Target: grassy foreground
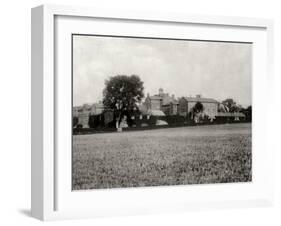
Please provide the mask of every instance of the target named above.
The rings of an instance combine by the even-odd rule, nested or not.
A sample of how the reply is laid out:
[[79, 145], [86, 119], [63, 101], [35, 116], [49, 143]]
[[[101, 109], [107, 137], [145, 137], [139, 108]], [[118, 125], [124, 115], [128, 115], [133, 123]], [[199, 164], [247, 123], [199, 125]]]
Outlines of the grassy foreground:
[[230, 124], [175, 128], [130, 132], [83, 135], [79, 135], [73, 136], [72, 187], [75, 190], [86, 189], [113, 188], [143, 186], [178, 185], [187, 184], [222, 183], [235, 182], [244, 182], [251, 181], [252, 176], [251, 135], [251, 124], [247, 123], [240, 123], [236, 124]]

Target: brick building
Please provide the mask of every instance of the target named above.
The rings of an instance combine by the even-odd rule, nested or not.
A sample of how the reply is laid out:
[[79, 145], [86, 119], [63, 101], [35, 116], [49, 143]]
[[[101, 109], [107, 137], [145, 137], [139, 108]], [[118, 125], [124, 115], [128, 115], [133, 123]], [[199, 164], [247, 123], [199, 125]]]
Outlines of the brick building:
[[218, 112], [218, 107], [219, 103], [215, 99], [209, 98], [204, 98], [200, 95], [195, 96], [197, 97], [183, 97], [179, 99], [178, 111], [179, 115], [183, 116], [187, 116], [192, 117], [193, 108], [197, 102], [198, 102], [202, 103], [203, 107], [203, 111], [202, 113], [207, 116], [211, 119], [214, 119], [216, 116]]
[[100, 101], [99, 103], [89, 104], [84, 104], [83, 106], [79, 106], [73, 107], [73, 117], [77, 117], [78, 119], [78, 124], [82, 125], [83, 128], [89, 128], [89, 119], [90, 115], [97, 115], [101, 114], [104, 110], [104, 107], [102, 103]]
[[175, 115], [177, 114], [178, 102], [175, 98], [174, 94], [170, 96], [169, 93], [164, 93], [164, 89], [160, 88], [158, 94], [152, 95], [151, 97], [148, 93], [145, 100], [144, 105], [148, 110], [155, 110], [164, 112], [165, 115]]

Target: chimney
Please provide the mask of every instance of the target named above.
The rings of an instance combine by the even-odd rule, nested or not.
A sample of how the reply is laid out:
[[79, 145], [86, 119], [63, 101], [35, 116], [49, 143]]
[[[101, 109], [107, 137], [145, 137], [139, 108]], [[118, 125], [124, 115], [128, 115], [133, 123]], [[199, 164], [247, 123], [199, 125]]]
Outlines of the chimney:
[[173, 93], [172, 95], [172, 99], [175, 99], [175, 95]]
[[201, 94], [197, 94], [196, 97], [197, 98], [201, 98], [202, 97]]
[[162, 95], [164, 92], [165, 91], [161, 88], [159, 88], [159, 95]]

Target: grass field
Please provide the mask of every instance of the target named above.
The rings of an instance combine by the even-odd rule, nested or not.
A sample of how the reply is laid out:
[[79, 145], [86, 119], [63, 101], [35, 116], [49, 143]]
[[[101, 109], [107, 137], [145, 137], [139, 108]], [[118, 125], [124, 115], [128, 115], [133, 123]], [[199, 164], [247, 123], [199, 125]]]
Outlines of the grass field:
[[231, 124], [187, 127], [116, 133], [112, 133], [85, 135], [77, 135], [73, 136], [73, 159], [72, 184], [74, 190], [87, 189], [110, 188], [147, 186], [217, 183], [238, 182], [244, 182], [251, 181], [252, 176], [251, 135], [251, 124], [247, 123], [240, 123], [236, 124]]

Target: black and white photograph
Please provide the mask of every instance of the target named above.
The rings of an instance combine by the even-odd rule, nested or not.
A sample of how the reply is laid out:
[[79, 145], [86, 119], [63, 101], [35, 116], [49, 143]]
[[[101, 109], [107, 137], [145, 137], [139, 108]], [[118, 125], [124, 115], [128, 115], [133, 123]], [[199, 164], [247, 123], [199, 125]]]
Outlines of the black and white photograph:
[[105, 189], [139, 187], [252, 182], [252, 42], [217, 41], [145, 37], [112, 36], [89, 34], [72, 34], [72, 190]]

